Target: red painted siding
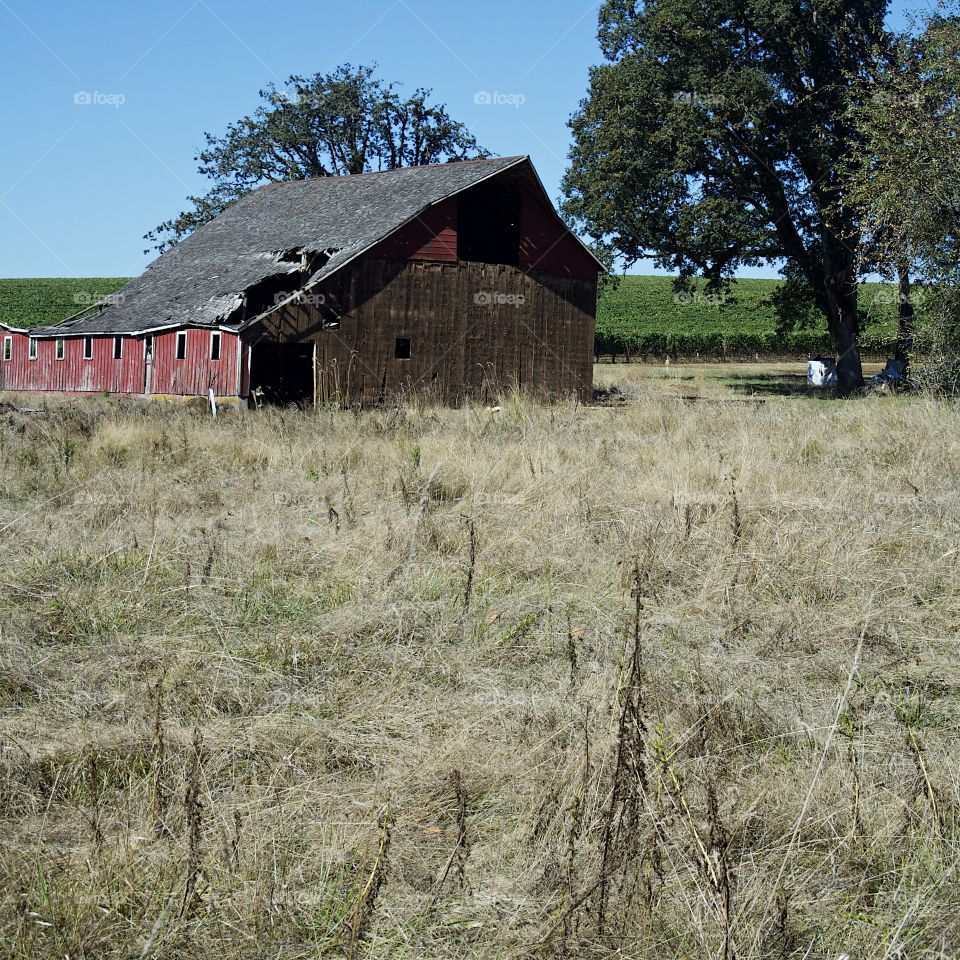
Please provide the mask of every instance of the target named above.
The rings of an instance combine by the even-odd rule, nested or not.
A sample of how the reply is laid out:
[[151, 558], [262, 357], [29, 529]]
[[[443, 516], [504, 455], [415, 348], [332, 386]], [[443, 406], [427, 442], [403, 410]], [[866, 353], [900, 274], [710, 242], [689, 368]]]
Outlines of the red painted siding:
[[376, 258], [441, 262], [457, 262], [457, 200], [455, 196], [429, 208], [419, 217], [380, 243], [370, 254]]
[[[553, 276], [586, 279], [597, 278], [598, 265], [539, 195], [539, 191], [525, 183], [520, 186], [522, 195], [520, 267], [524, 269]], [[432, 207], [420, 217], [383, 241], [367, 255], [373, 258], [456, 263], [458, 259], [457, 197], [452, 197]]]
[[[0, 325], [0, 390], [16, 390], [29, 389], [22, 385], [29, 382], [32, 372], [27, 360], [28, 338], [24, 335], [4, 326]], [[11, 342], [11, 361], [4, 360], [7, 337]]]
[[[151, 392], [156, 395], [206, 396], [212, 385], [217, 396], [237, 396], [238, 354], [238, 337], [231, 333], [221, 332], [221, 359], [215, 362], [210, 359], [212, 330], [204, 329], [190, 329], [185, 331], [168, 331], [155, 336]], [[186, 359], [176, 360], [176, 346], [178, 332], [185, 332], [187, 337]]]
[[[127, 337], [123, 338], [122, 359], [114, 360], [114, 338], [110, 336], [93, 337], [93, 358], [84, 360], [84, 338], [64, 338], [64, 359], [56, 359], [56, 339], [36, 339], [37, 359], [29, 360], [29, 338], [26, 334], [0, 326], [0, 390], [14, 391], [79, 393], [107, 392], [112, 393], [144, 394], [146, 379], [145, 338]], [[212, 384], [217, 396], [236, 396], [244, 382], [245, 372], [240, 366], [240, 340], [235, 334], [221, 332], [221, 357], [217, 362], [210, 359], [212, 330], [187, 329], [187, 352], [185, 361], [176, 360], [177, 330], [155, 335], [151, 391], [155, 395], [206, 395]], [[3, 361], [3, 339], [9, 336], [11, 340], [11, 360]], [[244, 356], [250, 349], [243, 345]]]
[[56, 339], [36, 339], [37, 357], [33, 360], [29, 359], [29, 337], [25, 334], [0, 330], [0, 336], [12, 336], [12, 360], [4, 361], [0, 351], [0, 389], [12, 391], [63, 392], [79, 393], [96, 392], [125, 393], [142, 393], [144, 388], [145, 366], [142, 341], [124, 337], [122, 359], [114, 360], [114, 340], [112, 336], [93, 338], [93, 355], [90, 360], [84, 359], [84, 338], [64, 338], [64, 359], [58, 360], [56, 356]]
[[596, 279], [599, 269], [597, 264], [591, 256], [561, 222], [553, 211], [538, 198], [527, 191], [523, 198], [521, 219], [522, 231], [520, 265], [522, 269], [554, 276], [584, 279]]

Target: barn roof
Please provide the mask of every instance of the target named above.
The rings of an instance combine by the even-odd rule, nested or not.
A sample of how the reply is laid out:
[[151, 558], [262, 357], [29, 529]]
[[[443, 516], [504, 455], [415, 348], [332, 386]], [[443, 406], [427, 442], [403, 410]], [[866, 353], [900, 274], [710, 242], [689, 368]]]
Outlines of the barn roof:
[[509, 157], [405, 168], [391, 171], [268, 184], [248, 194], [158, 259], [110, 299], [56, 325], [32, 331], [39, 336], [140, 333], [176, 326], [237, 326], [248, 320], [246, 298], [260, 286], [262, 290], [294, 290], [324, 279], [424, 212], [428, 207], [515, 166], [526, 164], [533, 170], [528, 157]]

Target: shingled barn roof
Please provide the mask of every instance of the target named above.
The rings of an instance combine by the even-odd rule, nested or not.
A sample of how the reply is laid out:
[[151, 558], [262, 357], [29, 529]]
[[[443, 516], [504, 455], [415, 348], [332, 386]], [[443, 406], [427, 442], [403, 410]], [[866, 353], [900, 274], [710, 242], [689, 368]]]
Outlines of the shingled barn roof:
[[33, 331], [34, 335], [63, 337], [93, 334], [139, 334], [175, 326], [238, 326], [248, 319], [244, 300], [260, 285], [280, 285], [277, 289], [295, 289], [324, 279], [424, 212], [430, 206], [517, 165], [529, 164], [528, 157], [511, 157], [414, 167], [359, 175], [273, 183], [257, 189], [229, 207], [220, 217], [206, 224], [158, 259], [106, 303], [99, 304], [61, 323]]

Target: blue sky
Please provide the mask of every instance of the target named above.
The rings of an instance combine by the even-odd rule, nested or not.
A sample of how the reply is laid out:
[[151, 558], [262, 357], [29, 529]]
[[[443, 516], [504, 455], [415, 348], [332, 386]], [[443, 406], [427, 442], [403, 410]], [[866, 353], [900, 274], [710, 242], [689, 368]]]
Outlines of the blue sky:
[[[489, 0], [482, 5], [433, 0], [360, 0], [279, 5], [243, 0], [168, 0], [164, 3], [0, 0], [0, 69], [5, 147], [0, 153], [0, 277], [137, 275], [150, 260], [142, 234], [185, 207], [185, 196], [205, 190], [193, 159], [206, 131], [217, 132], [257, 106], [257, 91], [271, 80], [281, 82], [290, 74], [326, 71], [342, 63], [379, 63], [380, 76], [410, 89], [427, 85], [490, 151], [504, 155], [530, 153], [551, 195], [557, 198], [568, 146], [567, 119], [585, 92], [588, 67], [600, 59], [595, 37], [598, 3], [580, 0]], [[893, 22], [901, 21], [905, 4], [897, 1]], [[483, 104], [477, 93], [503, 94]]]

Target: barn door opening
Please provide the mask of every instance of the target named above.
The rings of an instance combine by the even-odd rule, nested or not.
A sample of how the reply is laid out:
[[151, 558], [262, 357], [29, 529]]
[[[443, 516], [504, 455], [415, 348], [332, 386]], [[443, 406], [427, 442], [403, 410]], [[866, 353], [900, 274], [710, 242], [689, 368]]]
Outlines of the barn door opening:
[[295, 344], [287, 343], [261, 342], [253, 346], [251, 354], [250, 381], [251, 395], [257, 402], [281, 406], [295, 405], [305, 407], [314, 403], [314, 346], [312, 342]]
[[465, 261], [518, 266], [520, 261], [522, 200], [519, 192], [495, 183], [485, 183], [463, 193], [458, 197], [458, 259]]

